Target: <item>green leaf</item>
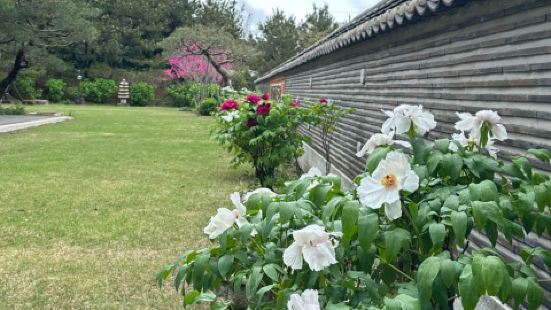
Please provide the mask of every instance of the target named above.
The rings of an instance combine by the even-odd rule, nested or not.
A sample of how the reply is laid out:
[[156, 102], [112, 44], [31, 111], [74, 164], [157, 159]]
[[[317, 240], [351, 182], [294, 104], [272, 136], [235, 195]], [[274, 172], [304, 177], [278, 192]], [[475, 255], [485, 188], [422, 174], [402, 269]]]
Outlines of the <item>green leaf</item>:
[[279, 281], [278, 280], [278, 272], [276, 268], [278, 266], [274, 264], [268, 264], [263, 266], [263, 270], [266, 275], [275, 282]]
[[261, 281], [263, 276], [262, 273], [262, 267], [258, 266], [254, 267], [253, 266], [252, 272], [249, 277], [246, 284], [246, 295], [248, 300], [251, 301], [254, 296], [255, 296], [256, 292], [257, 289]]
[[504, 278], [504, 273], [506, 273], [505, 266], [502, 260], [495, 256], [488, 256], [483, 259], [482, 274], [483, 278], [484, 286], [489, 295], [497, 296], [502, 285]]
[[293, 215], [295, 207], [296, 208], [297, 207], [295, 203], [291, 202], [279, 202], [279, 211], [280, 217], [279, 222], [283, 224], [285, 224], [289, 222]]
[[375, 214], [369, 214], [364, 216], [360, 216], [358, 220], [358, 240], [361, 246], [365, 251], [369, 250], [373, 242], [376, 238], [379, 231], [379, 225], [378, 216]]
[[440, 223], [434, 223], [429, 226], [429, 231], [430, 237], [434, 247], [437, 248], [441, 248], [443, 247], [443, 243], [445, 239], [446, 231], [445, 225]]
[[156, 277], [156, 281], [159, 288], [161, 288], [163, 284], [163, 281], [167, 279], [170, 274], [174, 269], [175, 268], [174, 264], [166, 264], [157, 275]]
[[484, 180], [479, 184], [480, 192], [480, 200], [485, 202], [496, 201], [497, 201], [498, 195], [497, 187], [494, 181], [488, 180]]
[[451, 216], [452, 228], [453, 228], [458, 245], [462, 247], [464, 246], [464, 241], [467, 230], [467, 226], [468, 222], [467, 214], [464, 212], [460, 212], [452, 211]]
[[514, 164], [522, 168], [522, 169], [528, 178], [529, 179], [533, 178], [532, 177], [532, 166], [528, 159], [524, 157], [515, 157], [512, 161]]
[[513, 280], [512, 285], [512, 295], [515, 308], [518, 308], [519, 306], [524, 300], [527, 294], [528, 282], [529, 281], [525, 278], [517, 278]]
[[417, 280], [419, 291], [419, 296], [422, 303], [430, 300], [432, 293], [432, 286], [440, 270], [440, 258], [432, 256], [426, 259], [420, 264], [417, 275]]
[[439, 151], [443, 153], [447, 153], [449, 149], [450, 140], [448, 139], [439, 139], [434, 141], [435, 145], [435, 146]]
[[201, 291], [203, 287], [203, 285], [204, 273], [210, 258], [210, 253], [206, 252], [207, 253], [200, 254], [196, 259], [194, 264], [193, 265], [193, 271], [192, 278], [193, 288], [196, 290]]
[[348, 244], [352, 237], [358, 230], [357, 224], [359, 213], [359, 203], [356, 201], [351, 201], [345, 203], [343, 208], [341, 221], [342, 223], [342, 229], [343, 235], [342, 242], [344, 247], [347, 248]]
[[386, 156], [392, 149], [392, 148], [387, 146], [385, 147], [377, 147], [369, 156], [366, 163], [366, 167], [367, 171], [371, 174], [376, 169], [379, 164], [379, 162], [385, 158]]
[[231, 268], [234, 260], [234, 256], [232, 255], [225, 255], [221, 257], [220, 257], [218, 261], [218, 269], [221, 276], [225, 279], [227, 274]]
[[527, 293], [528, 309], [530, 310], [534, 310], [538, 309], [541, 304], [543, 303], [544, 299], [544, 291], [542, 287], [538, 284], [536, 279], [534, 278], [528, 278], [527, 281], [528, 282], [527, 287]]
[[185, 277], [188, 270], [189, 265], [183, 265], [185, 266], [181, 266], [175, 278], [175, 280], [174, 285], [177, 292], [179, 291], [182, 281]]
[[478, 288], [477, 283], [474, 279], [472, 271], [471, 265], [466, 265], [463, 270], [460, 276], [458, 287], [461, 298], [462, 304], [465, 310], [474, 310], [478, 301], [480, 297]]
[[386, 261], [390, 263], [396, 259], [399, 252], [402, 248], [409, 248], [411, 239], [411, 235], [409, 231], [401, 228], [396, 228], [396, 229], [385, 232], [384, 237], [385, 235], [386, 255]]
[[538, 207], [541, 212], [543, 212], [545, 208], [546, 205], [549, 204], [549, 200], [548, 202], [550, 196], [549, 192], [551, 189], [548, 189], [545, 184], [541, 184], [534, 186], [535, 199]]
[[417, 138], [413, 141], [412, 145], [412, 149], [414, 157], [414, 163], [422, 165], [427, 163], [428, 158], [431, 153], [432, 149], [432, 145], [428, 142], [421, 138]]
[[541, 161], [548, 163], [551, 161], [551, 151], [546, 149], [528, 149], [528, 153], [533, 155]]
[[440, 276], [442, 280], [446, 287], [450, 288], [451, 287], [453, 283], [455, 283], [457, 279], [457, 275], [456, 271], [457, 271], [455, 264], [452, 260], [448, 259], [443, 259], [440, 263]]
[[456, 195], [450, 195], [445, 201], [443, 205], [443, 207], [453, 210], [457, 210], [459, 206], [459, 197]]
[[192, 304], [196, 303], [196, 301], [200, 294], [200, 292], [196, 290], [192, 290], [191, 292], [187, 293], [184, 297], [184, 306], [192, 305]]

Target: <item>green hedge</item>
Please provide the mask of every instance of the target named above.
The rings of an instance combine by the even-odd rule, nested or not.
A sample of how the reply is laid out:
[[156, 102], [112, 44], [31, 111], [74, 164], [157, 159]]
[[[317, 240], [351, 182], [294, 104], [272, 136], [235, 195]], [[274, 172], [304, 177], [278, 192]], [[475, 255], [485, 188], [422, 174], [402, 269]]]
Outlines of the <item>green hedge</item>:
[[153, 101], [155, 96], [154, 93], [154, 85], [147, 83], [142, 82], [138, 83], [130, 84], [130, 106], [145, 106]]

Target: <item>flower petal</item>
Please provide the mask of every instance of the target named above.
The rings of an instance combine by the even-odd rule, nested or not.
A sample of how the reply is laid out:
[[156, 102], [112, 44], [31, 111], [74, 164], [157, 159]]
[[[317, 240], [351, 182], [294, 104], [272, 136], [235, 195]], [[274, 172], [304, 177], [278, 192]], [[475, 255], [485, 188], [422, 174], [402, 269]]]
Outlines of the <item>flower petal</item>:
[[393, 203], [389, 203], [385, 204], [385, 214], [390, 220], [394, 220], [400, 218], [402, 215], [401, 202], [402, 201], [398, 200], [397, 201]]
[[315, 245], [316, 246], [307, 245], [302, 248], [302, 253], [305, 260], [309, 266], [311, 270], [316, 271], [320, 271], [329, 266], [337, 262], [335, 258], [335, 252], [333, 247], [330, 241], [326, 241], [326, 242]]
[[494, 138], [500, 141], [503, 141], [508, 139], [508, 135], [505, 127], [501, 124], [496, 124], [492, 126], [492, 133]]
[[406, 174], [406, 175], [402, 180], [401, 188], [406, 191], [412, 193], [416, 191], [419, 187], [419, 181], [420, 183], [419, 177], [413, 170], [409, 170]]
[[380, 181], [376, 180], [371, 177], [366, 177], [361, 180], [360, 185], [357, 190], [359, 195], [360, 201], [363, 205], [372, 209], [379, 209], [384, 203], [388, 202], [392, 202], [399, 199], [399, 191], [397, 187], [390, 188], [386, 188], [382, 185], [381, 185]]
[[240, 196], [241, 195], [237, 192], [233, 192], [235, 193], [230, 194], [230, 199], [232, 202], [234, 206], [237, 211], [237, 215], [242, 217], [246, 215], [246, 207], [242, 204]]
[[459, 130], [460, 131], [470, 131], [473, 129], [474, 117], [472, 114], [468, 113], [462, 113], [456, 112], [456, 114], [460, 119], [459, 121], [455, 123], [455, 129]]
[[283, 259], [285, 264], [290, 267], [294, 270], [298, 270], [302, 269], [303, 262], [302, 251], [302, 246], [300, 245], [295, 241], [284, 251], [283, 255]]

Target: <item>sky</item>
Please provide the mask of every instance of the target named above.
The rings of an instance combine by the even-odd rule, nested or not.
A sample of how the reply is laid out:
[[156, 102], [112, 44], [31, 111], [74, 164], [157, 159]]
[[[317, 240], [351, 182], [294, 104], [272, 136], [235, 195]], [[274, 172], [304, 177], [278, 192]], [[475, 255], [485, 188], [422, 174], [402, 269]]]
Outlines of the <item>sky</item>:
[[256, 33], [258, 23], [264, 21], [266, 17], [270, 15], [275, 8], [280, 8], [289, 15], [294, 15], [297, 21], [304, 19], [305, 15], [311, 11], [313, 3], [321, 7], [324, 3], [328, 4], [330, 13], [334, 16], [339, 23], [347, 22], [350, 19], [376, 4], [380, 0], [276, 0], [240, 0], [244, 5], [246, 10], [250, 15], [247, 27], [254, 33]]

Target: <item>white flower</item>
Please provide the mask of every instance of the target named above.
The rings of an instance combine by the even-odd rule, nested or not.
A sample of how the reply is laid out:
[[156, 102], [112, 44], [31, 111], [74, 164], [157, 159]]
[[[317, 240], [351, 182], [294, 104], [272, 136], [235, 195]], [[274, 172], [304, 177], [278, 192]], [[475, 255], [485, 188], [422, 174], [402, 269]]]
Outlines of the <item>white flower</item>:
[[319, 177], [323, 175], [320, 169], [314, 166], [315, 167], [311, 167], [311, 168], [308, 172], [303, 174], [300, 178], [301, 180], [306, 178], [313, 177]]
[[489, 124], [491, 129], [492, 137], [500, 141], [503, 141], [509, 138], [508, 137], [507, 132], [505, 128], [502, 124], [498, 124], [501, 118], [496, 111], [488, 110], [479, 110], [474, 116], [469, 113], [462, 113], [456, 112], [457, 116], [461, 119], [455, 124], [455, 129], [466, 132], [470, 132], [470, 137], [475, 140], [479, 140], [480, 138], [482, 125], [485, 123]]
[[223, 87], [221, 90], [225, 92], [234, 93], [236, 93], [236, 91], [234, 90], [232, 86], [228, 85], [228, 86]]
[[268, 188], [259, 188], [251, 192], [249, 192], [244, 195], [243, 200], [245, 202], [253, 195], [258, 194], [272, 198], [278, 195]]
[[239, 117], [239, 111], [237, 110], [233, 110], [235, 111], [231, 111], [226, 114], [222, 116], [221, 117], [227, 122], [231, 122], [235, 119]]
[[[459, 142], [461, 145], [465, 147], [471, 145], [469, 144], [474, 144], [478, 145], [479, 141], [471, 138], [467, 138], [464, 133], [465, 132], [459, 132], [461, 133], [456, 133], [452, 134], [452, 139]], [[494, 145], [495, 141], [491, 138], [490, 138], [485, 147], [491, 157], [492, 156], [493, 158], [497, 158], [497, 154], [500, 150], [495, 146]], [[448, 149], [453, 152], [457, 152], [458, 148], [456, 144], [452, 141], [449, 145]]]
[[318, 298], [318, 291], [311, 289], [307, 289], [301, 295], [297, 294], [292, 294], [288, 302], [287, 307], [288, 310], [320, 310], [320, 306]]
[[390, 132], [386, 134], [380, 133], [373, 134], [369, 140], [365, 144], [361, 150], [355, 155], [358, 157], [362, 157], [366, 154], [370, 154], [374, 151], [376, 147], [381, 146], [397, 144], [407, 148], [411, 148], [411, 144], [406, 141], [394, 140], [394, 131], [390, 131]]
[[283, 258], [285, 264], [295, 270], [302, 270], [303, 260], [304, 259], [312, 271], [320, 271], [329, 265], [337, 263], [335, 257], [335, 253], [333, 245], [329, 239], [330, 235], [325, 231], [324, 227], [314, 224], [293, 232], [294, 242], [284, 251]]
[[397, 107], [392, 111], [383, 111], [389, 118], [383, 123], [381, 131], [386, 134], [394, 130], [398, 134], [408, 132], [412, 124], [415, 125], [416, 132], [423, 135], [430, 130], [436, 128], [436, 123], [434, 120], [434, 115], [429, 112], [423, 111], [423, 107], [421, 105], [417, 106], [407, 105], [404, 104]]
[[239, 193], [235, 192], [230, 195], [230, 199], [234, 205], [235, 209], [234, 210], [230, 210], [226, 208], [218, 208], [216, 215], [210, 218], [209, 223], [204, 229], [204, 233], [209, 235], [209, 239], [214, 239], [225, 232], [229, 228], [235, 224], [240, 227], [248, 223], [246, 216], [246, 208], [241, 202]]
[[[469, 145], [469, 143], [473, 143], [475, 142], [471, 139], [470, 139], [465, 136], [464, 132], [459, 132], [461, 133], [456, 133], [452, 134], [452, 140], [458, 141], [460, 144], [461, 145], [465, 147]], [[458, 148], [456, 144], [452, 141], [450, 141], [450, 143], [448, 147], [449, 150], [453, 152], [457, 152], [458, 150]]]
[[393, 220], [401, 217], [402, 213], [400, 195], [401, 190], [412, 192], [416, 191], [419, 186], [419, 178], [416, 173], [412, 170], [407, 158], [403, 153], [393, 151], [387, 155], [386, 159], [382, 160], [371, 176], [368, 176], [362, 179], [357, 190], [361, 203], [365, 206], [374, 209], [378, 209], [384, 205], [385, 207], [385, 213], [389, 219]]

